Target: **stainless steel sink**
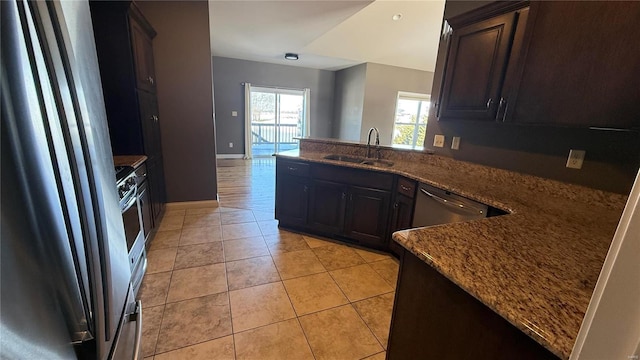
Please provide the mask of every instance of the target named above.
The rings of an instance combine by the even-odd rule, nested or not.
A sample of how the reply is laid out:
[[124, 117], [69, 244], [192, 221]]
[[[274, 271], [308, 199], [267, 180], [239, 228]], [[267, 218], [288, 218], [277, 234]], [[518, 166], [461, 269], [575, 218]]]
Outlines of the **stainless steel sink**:
[[362, 160], [361, 164], [376, 166], [390, 167], [394, 165], [394, 163], [390, 161], [379, 159], [367, 159], [363, 161]]
[[335, 154], [330, 154], [332, 155], [325, 156], [325, 159], [338, 161], [354, 163], [361, 163], [366, 160], [364, 158], [347, 156], [343, 155]]
[[391, 167], [394, 163], [386, 160], [357, 157], [350, 156], [337, 154], [332, 154], [324, 157], [325, 159], [330, 160], [368, 165], [374, 166]]

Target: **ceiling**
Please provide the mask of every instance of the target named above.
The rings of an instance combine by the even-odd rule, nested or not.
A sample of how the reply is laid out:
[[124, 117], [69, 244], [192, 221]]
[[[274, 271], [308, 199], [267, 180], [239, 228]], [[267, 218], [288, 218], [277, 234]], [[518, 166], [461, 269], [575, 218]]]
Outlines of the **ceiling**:
[[[367, 62], [383, 64], [428, 71], [434, 70], [445, 0], [413, 0], [405, 1], [387, 0], [365, 1], [315, 0], [297, 1], [275, 1], [209, 0], [209, 7], [211, 26], [211, 47], [213, 55], [233, 58], [329, 70], [336, 70]], [[285, 52], [299, 53], [299, 61], [284, 60]], [[399, 21], [391, 20], [394, 14], [403, 14]]]

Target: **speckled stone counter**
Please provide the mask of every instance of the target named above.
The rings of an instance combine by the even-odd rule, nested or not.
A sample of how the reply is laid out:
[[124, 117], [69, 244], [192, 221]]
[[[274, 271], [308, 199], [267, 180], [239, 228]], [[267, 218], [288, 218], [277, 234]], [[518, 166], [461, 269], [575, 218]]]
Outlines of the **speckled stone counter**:
[[130, 166], [134, 168], [138, 167], [147, 160], [147, 156], [143, 155], [121, 155], [117, 156], [113, 156], [114, 164], [116, 166]]
[[344, 154], [364, 156], [366, 147], [358, 144], [343, 144], [333, 141], [301, 140], [301, 151], [284, 152], [276, 156], [394, 173], [441, 188], [507, 211], [507, 215], [466, 222], [406, 230], [393, 233], [394, 240], [558, 356], [565, 359], [569, 357], [607, 252], [626, 201], [626, 196], [460, 161], [422, 152], [383, 148], [380, 152], [383, 158], [395, 162], [390, 168], [347, 163], [323, 159], [328, 154]]

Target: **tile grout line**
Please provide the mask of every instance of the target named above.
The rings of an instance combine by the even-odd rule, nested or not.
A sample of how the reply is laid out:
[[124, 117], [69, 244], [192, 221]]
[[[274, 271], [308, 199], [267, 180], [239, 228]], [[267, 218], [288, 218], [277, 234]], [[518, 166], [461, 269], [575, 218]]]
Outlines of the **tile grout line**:
[[[160, 333], [162, 329], [162, 325], [164, 321], [164, 318], [166, 310], [167, 301], [169, 293], [171, 286], [171, 282], [173, 277], [173, 273], [175, 266], [175, 261], [177, 257], [178, 252], [176, 247], [176, 255], [175, 255], [172, 267], [168, 285], [163, 304], [163, 310], [162, 315], [154, 348], [152, 357], [156, 357], [155, 356], [160, 338]], [[183, 228], [180, 229], [181, 233], [182, 233], [181, 229]]]
[[226, 295], [227, 293], [227, 299], [229, 306], [229, 320], [231, 328], [231, 334], [232, 338], [234, 355], [234, 359], [238, 358], [237, 357], [236, 343], [235, 338], [235, 334], [233, 326], [233, 316], [231, 306], [230, 293], [229, 284], [229, 280], [226, 263], [225, 256], [225, 251], [224, 242], [222, 242], [223, 254], [223, 263], [225, 270], [225, 276], [227, 288]]

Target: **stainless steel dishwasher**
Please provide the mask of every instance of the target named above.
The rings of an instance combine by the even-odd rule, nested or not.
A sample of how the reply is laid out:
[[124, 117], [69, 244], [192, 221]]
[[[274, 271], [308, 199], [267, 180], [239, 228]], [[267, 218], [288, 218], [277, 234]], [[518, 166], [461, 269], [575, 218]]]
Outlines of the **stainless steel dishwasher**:
[[418, 189], [412, 226], [419, 227], [450, 223], [467, 221], [486, 217], [489, 210], [488, 206], [441, 189], [425, 184], [420, 183]]

